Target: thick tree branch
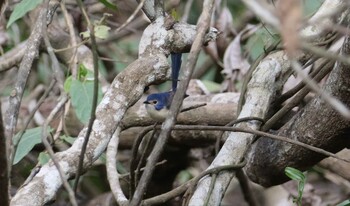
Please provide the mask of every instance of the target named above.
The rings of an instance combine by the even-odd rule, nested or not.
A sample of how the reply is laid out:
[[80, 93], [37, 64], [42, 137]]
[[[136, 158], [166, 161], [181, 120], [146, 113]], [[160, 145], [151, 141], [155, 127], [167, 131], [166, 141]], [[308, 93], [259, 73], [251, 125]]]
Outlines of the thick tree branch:
[[20, 63], [26, 51], [26, 45], [27, 41], [24, 41], [17, 45], [9, 51], [0, 57], [0, 72], [2, 72], [10, 69]]
[[[177, 118], [177, 124], [199, 124], [220, 125], [224, 125], [236, 118], [236, 108], [239, 96], [239, 93], [223, 93], [221, 94], [209, 95], [189, 96], [184, 100], [182, 108], [187, 108], [191, 106], [206, 103], [206, 106], [205, 106], [188, 111], [180, 113]], [[146, 126], [154, 124], [155, 122], [148, 114], [143, 103], [144, 99], [145, 98], [141, 98], [133, 107], [129, 108], [126, 115], [123, 120], [123, 129], [140, 126]]]
[[[184, 53], [189, 52], [192, 45], [195, 39], [197, 31], [198, 26], [192, 25], [185, 23], [178, 22], [174, 24], [171, 28], [164, 27], [164, 18], [159, 18], [151, 23], [145, 30], [141, 39], [139, 49], [139, 56], [144, 57], [149, 55], [153, 55], [159, 53], [164, 53], [168, 56], [171, 52]], [[206, 30], [206, 34], [202, 43], [203, 46], [218, 36], [218, 31], [214, 28], [210, 28], [208, 32]]]
[[[192, 44], [195, 39], [191, 37], [197, 33], [191, 33], [189, 37], [178, 41], [174, 43], [171, 32], [165, 29], [162, 14], [155, 22], [150, 25], [153, 29], [148, 29], [152, 41], [146, 42], [146, 48], [161, 48], [159, 49], [153, 49], [141, 52], [140, 57], [116, 77], [96, 111], [96, 119], [93, 125], [90, 140], [87, 146], [87, 150], [83, 165], [85, 169], [89, 167], [99, 157], [106, 147], [109, 140], [124, 116], [127, 109], [135, 103], [140, 98], [144, 91], [145, 86], [153, 83], [162, 82], [169, 78], [169, 66], [166, 57], [175, 47], [184, 52], [185, 49], [175, 45], [182, 43], [179, 41], [185, 41], [188, 43], [180, 45]], [[44, 165], [28, 184], [20, 188], [12, 200], [11, 205], [42, 205], [52, 200], [62, 183], [56, 168], [51, 161], [48, 164]], [[65, 151], [60, 153], [56, 153], [55, 156], [62, 168], [64, 175], [69, 178], [74, 176], [77, 168], [78, 158], [86, 131], [86, 128], [81, 131], [72, 147]], [[48, 29], [48, 33], [52, 46], [57, 49], [70, 47], [70, 40], [69, 36], [55, 24], [51, 24]], [[85, 46], [80, 46], [77, 51], [78, 62], [83, 64], [88, 68], [93, 68], [91, 51]], [[56, 53], [60, 60], [64, 62], [69, 62], [75, 53], [75, 48]], [[206, 39], [210, 39], [217, 36], [217, 32], [212, 29]], [[160, 4], [163, 3], [159, 1], [157, 5], [159, 6], [158, 15], [160, 14]], [[195, 32], [196, 28], [190, 26], [191, 30]], [[49, 176], [51, 181], [46, 181]], [[198, 46], [199, 49], [203, 42]], [[206, 29], [202, 32], [206, 33]]]
[[[290, 63], [284, 53], [285, 52], [278, 52], [268, 56], [260, 63], [248, 85], [248, 89], [246, 94], [245, 103], [241, 112], [238, 117], [239, 118], [250, 116], [266, 118], [267, 112], [270, 108], [271, 101], [275, 99], [275, 95], [280, 92], [285, 79], [284, 76], [289, 68], [290, 67]], [[234, 164], [240, 161], [246, 154], [249, 149], [253, 139], [253, 135], [238, 133], [229, 133], [228, 138], [217, 156], [212, 163], [209, 168], [214, 167], [219, 165]], [[215, 205], [220, 203], [223, 196], [230, 181], [234, 175], [233, 173], [225, 172], [218, 175], [214, 189], [209, 202], [210, 205]], [[206, 197], [211, 180], [211, 177], [206, 177], [199, 183], [198, 187], [191, 200], [190, 205], [203, 205]], [[314, 37], [321, 33], [316, 33], [320, 30], [309, 30], [307, 26], [301, 33], [303, 38], [310, 36]], [[251, 121], [253, 122], [242, 123], [236, 126], [241, 127], [246, 127], [254, 129], [259, 129], [260, 125], [257, 121]], [[304, 58], [306, 54], [302, 54], [297, 58]], [[334, 18], [341, 22], [341, 18]], [[272, 22], [273, 25], [278, 26], [278, 21], [277, 24]], [[322, 39], [322, 36], [318, 36], [320, 38], [313, 38], [316, 39]], [[327, 21], [330, 19], [326, 18], [322, 21]], [[339, 12], [338, 17], [343, 16]], [[265, 168], [259, 168], [263, 170]]]
[[[286, 136], [320, 148], [335, 152], [340, 150], [350, 144], [347, 137], [350, 131], [349, 129], [350, 123], [347, 121], [333, 109], [320, 97], [316, 97], [284, 126], [279, 131], [278, 135]], [[300, 147], [266, 139], [259, 139], [254, 146], [253, 151], [250, 156], [249, 164], [247, 166], [247, 173], [251, 179], [265, 186], [269, 186], [282, 183], [288, 179], [284, 174], [284, 168], [289, 166], [304, 170], [308, 169], [319, 161], [325, 157], [323, 156], [300, 148]], [[350, 86], [350, 69], [348, 65], [339, 64], [331, 73], [323, 89], [340, 100], [346, 105], [350, 106], [350, 93], [348, 89]], [[350, 45], [349, 38], [347, 38], [342, 48], [342, 52], [345, 56], [350, 54]]]
[[[274, 59], [266, 59], [260, 63], [253, 75], [251, 80], [248, 85], [246, 96], [246, 102], [243, 106], [241, 113], [239, 114], [238, 119], [252, 116], [256, 117], [265, 118], [269, 107], [277, 92], [277, 91], [281, 89], [281, 75], [285, 72], [287, 68], [283, 67]], [[242, 161], [243, 158], [250, 145], [254, 135], [241, 133], [227, 133], [228, 138], [217, 156], [208, 169], [219, 166], [225, 165], [236, 164]], [[218, 174], [216, 183], [208, 204], [214, 205], [220, 202], [226, 189], [234, 174], [233, 172], [223, 172]], [[211, 181], [211, 177], [206, 177], [201, 180], [189, 204], [190, 205], [203, 205], [207, 195], [208, 187]], [[262, 123], [258, 121], [249, 121], [249, 122], [237, 124], [237, 127], [249, 128], [257, 131]], [[282, 69], [286, 69], [283, 72]]]
[[205, 35], [209, 27], [210, 18], [213, 10], [213, 0], [205, 0], [203, 4], [203, 10], [197, 24], [197, 31], [196, 36], [193, 42], [189, 56], [185, 66], [184, 75], [184, 81], [181, 82], [179, 87], [175, 94], [172, 104], [170, 108], [170, 115], [166, 119], [162, 126], [162, 130], [154, 148], [148, 159], [145, 170], [142, 176], [131, 201], [130, 205], [133, 206], [139, 205], [142, 199], [144, 192], [148, 185], [150, 179], [153, 173], [155, 164], [158, 160], [161, 155], [170, 133], [172, 127], [175, 123], [176, 117], [180, 110], [184, 96], [194, 69], [200, 51], [203, 44]]
[[[91, 166], [94, 161], [98, 158], [105, 149], [109, 141], [124, 115], [128, 107], [132, 105], [140, 98], [144, 91], [144, 87], [156, 81], [161, 81], [166, 79], [169, 66], [167, 60], [164, 56], [159, 55], [152, 58], [140, 58], [131, 64], [121, 73], [117, 76], [106, 93], [103, 99], [96, 109], [96, 119], [94, 122], [89, 142], [87, 146], [86, 155], [84, 159], [84, 168]], [[51, 161], [42, 167], [40, 171], [33, 178], [33, 180], [19, 190], [12, 200], [10, 205], [42, 205], [53, 199], [58, 189], [62, 183], [56, 168]], [[80, 133], [77, 139], [74, 143], [71, 148], [63, 152], [54, 154], [61, 166], [64, 173], [67, 177], [71, 177], [75, 175], [78, 163], [78, 158], [86, 131], [86, 127]], [[51, 181], [46, 181], [48, 177]]]
[[120, 176], [120, 175], [117, 170], [116, 165], [117, 159], [116, 159], [118, 147], [120, 131], [121, 129], [122, 128], [118, 127], [110, 141], [107, 148], [106, 159], [106, 161], [107, 175], [111, 190], [113, 194], [115, 199], [117, 202], [119, 206], [127, 206], [128, 204], [128, 200], [125, 196], [121, 188], [119, 180]]

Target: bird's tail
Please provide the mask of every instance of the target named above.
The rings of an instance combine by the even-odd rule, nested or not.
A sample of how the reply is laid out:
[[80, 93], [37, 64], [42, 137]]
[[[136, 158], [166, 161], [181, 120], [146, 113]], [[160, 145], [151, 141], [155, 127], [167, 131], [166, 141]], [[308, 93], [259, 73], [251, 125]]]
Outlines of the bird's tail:
[[172, 80], [172, 90], [175, 91], [176, 91], [177, 87], [178, 79], [181, 66], [182, 60], [182, 53], [171, 53], [171, 57], [172, 73], [171, 72]]

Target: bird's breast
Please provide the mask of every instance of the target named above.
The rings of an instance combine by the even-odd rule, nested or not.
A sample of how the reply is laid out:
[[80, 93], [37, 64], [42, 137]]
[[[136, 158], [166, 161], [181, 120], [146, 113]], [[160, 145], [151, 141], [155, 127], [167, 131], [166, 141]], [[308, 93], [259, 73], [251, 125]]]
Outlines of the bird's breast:
[[156, 110], [153, 105], [146, 104], [146, 109], [151, 118], [157, 121], [164, 121], [166, 118], [168, 114], [169, 110], [168, 110], [165, 108], [164, 108], [160, 110]]

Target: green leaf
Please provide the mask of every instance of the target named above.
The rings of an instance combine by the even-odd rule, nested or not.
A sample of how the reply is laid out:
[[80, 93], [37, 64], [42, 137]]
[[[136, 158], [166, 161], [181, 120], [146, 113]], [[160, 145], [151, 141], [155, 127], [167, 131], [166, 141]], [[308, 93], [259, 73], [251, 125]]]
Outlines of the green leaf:
[[309, 0], [305, 1], [301, 1], [303, 2], [303, 13], [305, 17], [308, 17], [314, 14], [322, 4], [325, 1], [323, 0]]
[[70, 76], [65, 80], [64, 85], [64, 91], [68, 93], [69, 93], [71, 86], [73, 77], [72, 79], [72, 76]]
[[297, 202], [301, 202], [304, 188], [305, 184], [305, 182], [303, 181], [299, 181], [298, 188], [298, 195]]
[[38, 161], [41, 166], [47, 163], [50, 159], [50, 157], [48, 153], [46, 152], [41, 152], [38, 157]]
[[182, 184], [188, 181], [193, 178], [193, 176], [189, 170], [184, 170], [180, 171], [176, 176], [176, 180], [174, 181], [178, 184]]
[[43, 2], [43, 0], [22, 0], [16, 5], [11, 15], [7, 24], [6, 28], [9, 28], [13, 22], [14, 23], [17, 20], [21, 18], [28, 12], [32, 10], [38, 6], [39, 4]]
[[305, 180], [305, 176], [300, 170], [290, 167], [286, 167], [285, 170], [285, 174], [290, 178], [293, 180], [301, 181], [304, 182]]
[[90, 38], [90, 31], [84, 31], [86, 32], [81, 32], [80, 34], [83, 40], [84, 39]]
[[72, 145], [76, 139], [76, 138], [64, 135], [63, 134], [60, 138], [64, 141]]
[[113, 4], [110, 2], [106, 0], [100, 0], [98, 1], [106, 6], [106, 7], [115, 11], [117, 10], [117, 6], [114, 4]]
[[107, 26], [103, 25], [97, 25], [99, 26], [95, 26], [95, 36], [100, 39], [106, 39], [108, 36], [108, 32], [111, 28]]
[[350, 200], [346, 200], [342, 202], [337, 205], [338, 206], [350, 206]]
[[208, 80], [202, 80], [202, 82], [208, 90], [212, 93], [219, 92], [221, 88], [221, 85], [215, 82]]
[[[82, 81], [76, 80], [72, 80], [70, 91], [71, 101], [76, 113], [78, 118], [82, 123], [86, 124], [90, 118], [90, 114], [92, 105], [93, 91], [94, 84], [93, 80], [86, 80]], [[98, 93], [98, 103], [102, 98], [102, 92], [100, 87], [99, 86]]]
[[297, 203], [298, 206], [301, 205], [302, 197], [305, 184], [306, 178], [304, 174], [299, 170], [291, 167], [286, 167], [285, 170], [285, 174], [290, 178], [293, 180], [299, 181], [298, 182], [298, 197], [294, 198], [293, 201], [293, 202]]
[[[111, 28], [107, 26], [103, 25], [98, 25], [94, 27], [95, 37], [101, 39], [106, 39], [108, 36], [108, 32]], [[80, 34], [84, 40], [85, 39], [90, 38], [90, 31], [84, 31], [86, 32], [81, 32]]]
[[121, 163], [117, 161], [116, 164], [117, 171], [121, 174], [125, 174], [129, 172], [128, 171], [123, 165], [122, 163], [121, 165]]
[[267, 47], [272, 44], [276, 41], [280, 39], [277, 32], [273, 29], [268, 27], [263, 27], [259, 29], [248, 39], [246, 46], [245, 44], [245, 49], [248, 51], [250, 56], [252, 60], [254, 60], [261, 54], [262, 54]]
[[179, 21], [180, 18], [178, 13], [174, 7], [171, 11], [171, 16], [175, 19], [173, 20]]
[[[14, 165], [18, 163], [21, 160], [33, 149], [35, 145], [41, 143], [41, 135], [42, 127], [37, 127], [35, 128], [34, 128], [26, 130], [17, 146], [17, 148], [14, 159], [13, 163]], [[19, 132], [15, 137], [15, 142], [18, 141], [19, 136]], [[50, 131], [53, 129], [49, 128], [49, 132]]]
[[[78, 79], [82, 81], [85, 80], [88, 74], [88, 70], [89, 71], [85, 66], [86, 65], [80, 64], [79, 66], [78, 75]], [[93, 75], [92, 76], [93, 78]]]

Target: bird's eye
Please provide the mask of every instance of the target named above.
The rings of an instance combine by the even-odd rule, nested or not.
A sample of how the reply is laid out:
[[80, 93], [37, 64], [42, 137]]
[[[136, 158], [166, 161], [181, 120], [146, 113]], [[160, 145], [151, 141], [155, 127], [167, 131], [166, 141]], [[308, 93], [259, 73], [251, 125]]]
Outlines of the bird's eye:
[[151, 103], [156, 104], [157, 104], [157, 100], [155, 100]]

